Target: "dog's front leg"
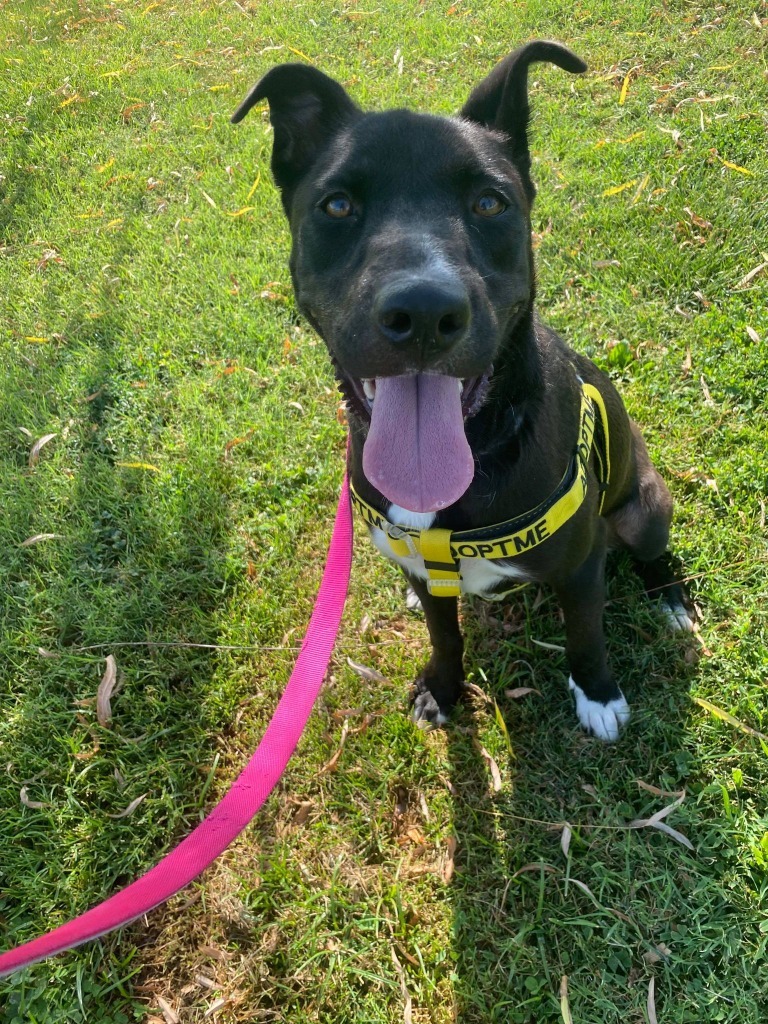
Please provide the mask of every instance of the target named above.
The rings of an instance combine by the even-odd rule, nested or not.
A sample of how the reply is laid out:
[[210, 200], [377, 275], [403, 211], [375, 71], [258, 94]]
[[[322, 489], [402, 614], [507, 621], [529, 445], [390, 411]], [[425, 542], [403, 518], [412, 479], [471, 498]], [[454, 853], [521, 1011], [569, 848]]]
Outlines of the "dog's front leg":
[[408, 576], [409, 581], [423, 608], [432, 645], [432, 656], [414, 681], [412, 693], [414, 721], [440, 725], [446, 722], [451, 711], [461, 695], [464, 678], [463, 661], [463, 642], [458, 621], [458, 599], [451, 597], [432, 597], [424, 581]]
[[566, 654], [570, 671], [569, 686], [575, 697], [577, 715], [583, 728], [606, 742], [616, 741], [631, 715], [629, 707], [609, 668], [606, 651], [603, 627], [603, 613], [605, 598], [605, 581], [604, 577], [606, 544], [602, 530], [589, 556], [583, 564], [564, 581], [554, 585], [564, 614], [566, 634]]

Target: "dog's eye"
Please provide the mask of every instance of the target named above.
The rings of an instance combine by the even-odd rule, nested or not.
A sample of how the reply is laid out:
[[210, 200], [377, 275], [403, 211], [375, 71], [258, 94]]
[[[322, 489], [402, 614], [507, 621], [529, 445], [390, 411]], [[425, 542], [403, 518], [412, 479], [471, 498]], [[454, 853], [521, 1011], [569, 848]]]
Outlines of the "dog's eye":
[[477, 214], [484, 217], [494, 217], [499, 215], [507, 209], [507, 204], [495, 193], [489, 192], [481, 195], [475, 202], [473, 206], [473, 211]]
[[341, 193], [337, 193], [325, 199], [321, 204], [321, 209], [329, 216], [336, 219], [342, 219], [350, 216], [353, 211], [352, 201], [345, 195]]

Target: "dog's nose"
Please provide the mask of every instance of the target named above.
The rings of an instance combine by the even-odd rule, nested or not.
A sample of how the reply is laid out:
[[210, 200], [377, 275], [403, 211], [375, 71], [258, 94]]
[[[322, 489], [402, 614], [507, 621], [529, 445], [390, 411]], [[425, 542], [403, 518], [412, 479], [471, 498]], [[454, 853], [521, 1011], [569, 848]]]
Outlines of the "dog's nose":
[[469, 296], [460, 282], [415, 280], [383, 288], [375, 304], [374, 315], [378, 330], [393, 346], [405, 348], [420, 347], [424, 355], [449, 350], [466, 334], [471, 318]]

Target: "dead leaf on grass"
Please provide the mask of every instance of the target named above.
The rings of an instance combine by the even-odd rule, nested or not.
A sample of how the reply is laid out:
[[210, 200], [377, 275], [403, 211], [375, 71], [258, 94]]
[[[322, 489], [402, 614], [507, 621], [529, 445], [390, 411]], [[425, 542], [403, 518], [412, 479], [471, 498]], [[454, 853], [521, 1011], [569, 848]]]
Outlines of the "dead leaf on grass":
[[690, 850], [694, 851], [693, 844], [682, 833], [668, 825], [662, 819], [666, 817], [682, 803], [685, 797], [685, 791], [682, 791], [681, 795], [673, 802], [649, 817], [644, 819], [636, 819], [629, 823], [628, 827], [634, 829], [650, 827], [663, 832]]
[[607, 189], [602, 192], [602, 197], [614, 196], [623, 192], [636, 185], [638, 180], [637, 177], [619, 185]]
[[97, 708], [97, 722], [103, 727], [107, 727], [112, 719], [111, 698], [117, 679], [116, 659], [112, 654], [106, 657], [106, 669], [98, 687], [96, 704]]
[[135, 461], [117, 461], [114, 465], [124, 468], [145, 470], [159, 473], [160, 469], [156, 466], [147, 462]]
[[717, 160], [719, 160], [725, 167], [747, 176], [755, 176], [755, 172], [751, 170], [724, 159], [715, 152], [714, 154]]
[[427, 842], [422, 832], [415, 826], [411, 826], [406, 829], [405, 834], [399, 837], [397, 841], [400, 846], [405, 846], [410, 843], [418, 847], [425, 847]]
[[588, 886], [584, 883], [574, 878], [570, 879], [571, 884], [576, 886], [593, 900], [597, 903], [597, 901], [594, 895]]
[[531, 638], [531, 642], [536, 645], [544, 649], [549, 650], [560, 652], [565, 652], [565, 648], [564, 646], [541, 641]]
[[297, 806], [295, 813], [292, 819], [292, 824], [297, 826], [305, 823], [314, 804], [310, 801], [300, 801]]
[[337, 722], [341, 722], [346, 718], [352, 718], [364, 714], [364, 708], [350, 708], [348, 709], [336, 709], [331, 714], [332, 719]]
[[749, 285], [754, 278], [768, 267], [768, 261], [764, 261], [750, 271], [739, 281], [735, 287], [737, 290], [745, 288]]
[[663, 790], [640, 779], [635, 780], [639, 788], [656, 796], [663, 797], [670, 797], [682, 800], [685, 794], [685, 790], [675, 791], [669, 791]]
[[48, 805], [43, 802], [35, 801], [31, 800], [28, 795], [28, 790], [27, 786], [23, 786], [20, 791], [20, 802], [26, 807], [30, 809], [41, 809]]
[[473, 737], [473, 744], [478, 752], [488, 764], [492, 779], [492, 787], [494, 792], [499, 792], [502, 788], [502, 778], [497, 763], [488, 751], [479, 741], [476, 737]]
[[633, 72], [637, 68], [633, 68], [627, 72], [623, 79], [618, 102], [621, 107], [625, 104]]
[[376, 717], [374, 714], [370, 713], [365, 715], [362, 723], [354, 728], [349, 730], [349, 735], [360, 735], [366, 732]]
[[519, 687], [512, 689], [508, 689], [504, 691], [505, 695], [507, 698], [516, 700], [533, 693], [541, 696], [541, 692], [537, 689], [532, 687]]
[[523, 866], [515, 871], [511, 877], [515, 878], [524, 873], [540, 872], [544, 872], [552, 874], [559, 874], [556, 868], [548, 864], [541, 862], [534, 862]]
[[713, 223], [694, 213], [690, 207], [683, 207], [684, 211], [688, 214], [693, 225], [702, 229], [707, 230], [712, 229]]
[[121, 819], [131, 815], [149, 794], [145, 793], [133, 800], [124, 811], [114, 814], [107, 814], [106, 816], [114, 820]]
[[[90, 721], [83, 715], [77, 714], [77, 721], [89, 734], [93, 742], [93, 747], [89, 750], [81, 750], [75, 754], [76, 759], [81, 760], [89, 760], [97, 754], [100, 748], [100, 741], [94, 730]], [[75, 704], [82, 705], [88, 705], [92, 703], [92, 699], [88, 699], [83, 701], [76, 701]]]
[[647, 1009], [649, 1024], [658, 1024], [655, 1007], [655, 978], [652, 977], [649, 982], [647, 1005]]
[[28, 465], [33, 468], [39, 460], [40, 453], [43, 447], [56, 437], [57, 433], [49, 433], [38, 439], [33, 445], [30, 451], [28, 459]]
[[464, 693], [474, 696], [478, 698], [487, 704], [491, 704], [492, 700], [478, 684], [468, 682], [464, 684]]
[[745, 734], [764, 741], [768, 743], [768, 736], [743, 723], [733, 716], [705, 699], [694, 697], [693, 700], [703, 708], [716, 717], [726, 722]]
[[640, 182], [631, 200], [631, 205], [636, 205], [639, 201], [646, 187], [650, 181], [650, 174], [645, 174], [643, 178]]
[[403, 968], [398, 959], [394, 949], [391, 946], [391, 955], [399, 981], [402, 994], [404, 999], [403, 1018], [404, 1024], [412, 1024], [413, 1019], [412, 1010], [412, 999], [407, 987], [405, 975]]
[[231, 954], [225, 951], [209, 945], [203, 945], [199, 947], [199, 952], [201, 955], [209, 957], [223, 963], [231, 959]]
[[[708, 477], [703, 471], [693, 468], [676, 475], [686, 483], [691, 483], [700, 484], [708, 488], [718, 495], [719, 491], [717, 481], [712, 477]], [[715, 405], [710, 396], [708, 404]]]
[[560, 988], [560, 1007], [562, 1019], [565, 1024], [573, 1024], [573, 1020], [570, 1009], [568, 997], [568, 977], [564, 974], [561, 979]]
[[369, 682], [389, 682], [385, 676], [376, 670], [358, 663], [347, 657], [347, 663], [352, 670], [359, 676]]
[[180, 1019], [178, 1015], [169, 1003], [162, 996], [156, 996], [155, 999], [160, 1009], [167, 1024], [180, 1024]]
[[319, 769], [319, 774], [326, 774], [335, 771], [349, 732], [349, 720], [345, 718], [342, 724], [340, 741], [338, 749], [326, 764]]
[[230, 1003], [230, 997], [222, 997], [214, 1001], [207, 1010], [204, 1015], [204, 1019], [211, 1017], [217, 1014], [226, 1006]]
[[505, 721], [496, 701], [494, 701], [495, 717], [497, 724], [504, 738], [508, 753], [511, 758], [516, 759], [512, 744]]
[[20, 547], [25, 548], [32, 546], [44, 541], [55, 539], [62, 539], [63, 535], [51, 533], [43, 533], [32, 536], [28, 538], [20, 544]]
[[447, 885], [451, 881], [455, 871], [455, 856], [457, 848], [457, 838], [450, 835], [446, 841], [446, 859], [443, 871], [443, 880]]
[[646, 951], [643, 955], [643, 958], [647, 964], [651, 965], [667, 959], [671, 956], [671, 949], [665, 944], [661, 942], [654, 944], [654, 949]]
[[420, 809], [425, 821], [429, 822], [431, 817], [425, 796], [421, 791], [418, 794]]
[[572, 836], [572, 831], [571, 826], [567, 823], [565, 823], [561, 835], [561, 849], [566, 859], [568, 858], [570, 845]]

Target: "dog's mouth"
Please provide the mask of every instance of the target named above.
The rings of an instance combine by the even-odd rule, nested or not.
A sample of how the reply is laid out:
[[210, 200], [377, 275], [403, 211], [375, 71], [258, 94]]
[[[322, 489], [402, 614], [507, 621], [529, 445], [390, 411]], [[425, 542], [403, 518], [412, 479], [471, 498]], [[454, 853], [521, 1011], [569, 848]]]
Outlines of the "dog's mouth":
[[414, 512], [435, 512], [447, 507], [459, 499], [469, 487], [474, 475], [474, 458], [466, 438], [464, 422], [480, 409], [487, 395], [492, 371], [479, 376], [465, 379], [430, 373], [359, 379], [351, 382], [358, 404], [371, 420], [363, 451], [363, 469], [368, 480], [392, 503]]
[[[488, 394], [493, 367], [491, 367], [482, 375], [464, 379], [456, 378], [449, 378], [454, 380], [461, 398], [461, 409], [464, 420], [470, 418], [476, 414], [484, 403]], [[377, 378], [352, 378], [351, 382], [363, 411], [370, 419], [376, 395], [377, 383]]]

